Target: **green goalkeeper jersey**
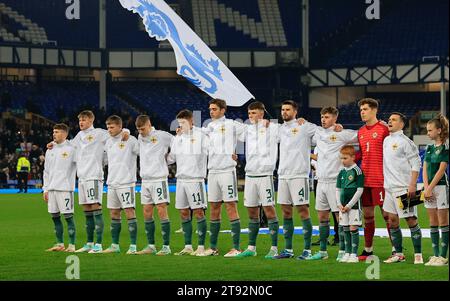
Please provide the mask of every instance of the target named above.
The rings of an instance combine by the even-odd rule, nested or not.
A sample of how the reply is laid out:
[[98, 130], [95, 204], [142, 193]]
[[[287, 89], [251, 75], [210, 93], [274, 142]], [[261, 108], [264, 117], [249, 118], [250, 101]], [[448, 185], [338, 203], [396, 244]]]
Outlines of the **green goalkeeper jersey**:
[[[356, 164], [349, 168], [343, 168], [340, 172], [337, 179], [337, 185], [336, 187], [340, 189], [340, 202], [342, 206], [346, 206], [351, 200], [355, 194], [358, 188], [364, 188], [364, 176], [360, 168]], [[359, 199], [351, 209], [360, 209], [360, 202]]]
[[[433, 143], [427, 146], [425, 155], [424, 160], [427, 164], [427, 171], [428, 181], [430, 184], [438, 171], [440, 167], [441, 162], [449, 163], [449, 148], [448, 144], [443, 144], [439, 146], [435, 146]], [[448, 176], [445, 172], [444, 175], [440, 180], [437, 185], [448, 185]]]

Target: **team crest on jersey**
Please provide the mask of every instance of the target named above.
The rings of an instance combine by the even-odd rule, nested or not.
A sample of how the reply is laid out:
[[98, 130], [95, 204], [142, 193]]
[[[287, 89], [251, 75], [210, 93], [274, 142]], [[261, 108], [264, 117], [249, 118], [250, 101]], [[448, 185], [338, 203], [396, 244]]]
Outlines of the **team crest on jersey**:
[[153, 135], [150, 139], [150, 140], [152, 144], [156, 144], [158, 141], [156, 137], [154, 136]]
[[395, 152], [397, 150], [399, 146], [398, 145], [397, 143], [396, 143], [392, 145], [392, 148]]
[[190, 141], [193, 145], [196, 141], [196, 139], [195, 138], [191, 138]]
[[378, 135], [375, 131], [372, 135], [372, 136], [375, 140], [378, 136]]
[[349, 175], [348, 178], [349, 181], [351, 181], [355, 178], [354, 177], [353, 175]]
[[297, 128], [293, 128], [291, 131], [293, 135], [296, 135], [299, 131], [299, 129]]
[[440, 154], [441, 150], [440, 149], [436, 149], [435, 154], [438, 155]]
[[336, 142], [337, 141], [337, 137], [334, 133], [333, 135], [331, 135], [329, 139], [331, 140], [329, 141]]
[[92, 142], [94, 139], [95, 138], [91, 135], [88, 135], [86, 138], [88, 142]]
[[365, 138], [364, 137], [362, 134], [360, 137], [361, 140]]
[[67, 152], [63, 152], [62, 154], [62, 158], [66, 159], [69, 155]]
[[120, 150], [121, 149], [124, 149], [125, 147], [125, 143], [121, 142], [119, 145]]
[[225, 133], [226, 129], [224, 125], [222, 125], [219, 129], [219, 130], [223, 135]]
[[264, 135], [266, 131], [265, 129], [260, 129], [259, 132], [261, 135]]

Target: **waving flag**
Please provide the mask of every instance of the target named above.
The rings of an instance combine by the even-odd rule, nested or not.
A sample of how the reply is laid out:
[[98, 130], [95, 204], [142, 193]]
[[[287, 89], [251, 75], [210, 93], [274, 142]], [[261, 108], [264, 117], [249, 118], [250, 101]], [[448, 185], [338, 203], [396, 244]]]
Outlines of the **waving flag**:
[[254, 97], [236, 77], [202, 40], [197, 35], [163, 0], [120, 0], [121, 5], [128, 10], [139, 14], [150, 37], [155, 38], [159, 41], [168, 40], [174, 50], [177, 63], [177, 73], [187, 79], [196, 86], [208, 94], [213, 98], [218, 98], [226, 100], [228, 105], [233, 106], [240, 106]]

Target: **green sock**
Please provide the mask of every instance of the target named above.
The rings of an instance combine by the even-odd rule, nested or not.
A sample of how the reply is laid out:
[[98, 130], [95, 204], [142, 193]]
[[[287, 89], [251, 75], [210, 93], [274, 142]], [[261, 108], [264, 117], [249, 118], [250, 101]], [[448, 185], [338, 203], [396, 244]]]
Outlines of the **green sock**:
[[275, 247], [278, 245], [278, 240], [279, 224], [278, 219], [275, 218], [275, 219], [268, 220], [268, 226], [271, 237], [272, 246]]
[[110, 227], [112, 238], [112, 243], [115, 244], [119, 244], [119, 240], [121, 229], [121, 219], [112, 219], [111, 224], [111, 229]]
[[403, 249], [402, 244], [402, 233], [400, 228], [398, 227], [396, 228], [391, 228], [390, 230], [392, 242], [394, 246], [396, 253], [402, 253]]
[[182, 223], [182, 227], [184, 234], [185, 245], [192, 245], [192, 220], [190, 219], [186, 220], [183, 220]]
[[137, 237], [137, 222], [136, 218], [133, 218], [128, 220], [128, 227], [130, 238], [130, 244], [135, 245], [136, 245]]
[[217, 249], [217, 247], [218, 237], [221, 225], [221, 221], [219, 220], [211, 220], [210, 225], [211, 236], [210, 237], [210, 247], [213, 249]]
[[311, 219], [309, 218], [302, 221], [303, 226], [304, 244], [304, 249], [307, 250], [311, 250], [312, 230], [313, 229]]
[[155, 223], [153, 219], [147, 219], [149, 220], [145, 220], [145, 231], [149, 245], [154, 245], [155, 243]]
[[359, 242], [359, 230], [353, 230], [355, 231], [351, 231], [351, 246], [352, 248], [351, 253], [354, 254], [358, 254]]
[[259, 219], [250, 219], [249, 224], [249, 245], [252, 246], [256, 246], [257, 235], [258, 235], [260, 224]]
[[204, 216], [203, 218], [197, 219], [198, 240], [198, 245], [204, 246], [205, 244], [207, 228], [206, 219]]
[[439, 227], [437, 226], [431, 226], [430, 229], [431, 242], [432, 242], [433, 255], [436, 257], [440, 256], [440, 248], [439, 239], [440, 241]]
[[329, 220], [325, 221], [323, 221], [319, 223], [319, 228], [320, 246], [320, 251], [324, 252], [327, 251], [327, 246], [329, 235], [330, 230], [329, 227]]
[[102, 244], [102, 241], [104, 229], [104, 223], [102, 215], [102, 210], [97, 210], [93, 213], [95, 224], [96, 242], [98, 244]]
[[233, 248], [237, 250], [240, 250], [240, 234], [241, 230], [240, 219], [238, 219], [230, 222], [231, 226], [231, 231], [233, 243]]
[[76, 231], [73, 216], [73, 214], [67, 214], [69, 215], [65, 215], [65, 217], [68, 227], [68, 232], [70, 244], [75, 244]]
[[446, 226], [442, 226], [441, 228], [442, 240], [441, 247], [441, 251], [440, 256], [446, 258], [447, 258], [447, 254], [449, 246], [449, 227], [448, 225]]
[[63, 243], [63, 226], [59, 214], [56, 218], [56, 216], [51, 217], [54, 223], [54, 230], [56, 237], [57, 243]]
[[163, 220], [161, 220], [161, 229], [162, 233], [163, 245], [168, 246], [169, 246], [170, 242], [170, 221], [167, 219]]
[[346, 249], [346, 243], [345, 239], [344, 226], [339, 225], [338, 227], [339, 239], [339, 251], [345, 251]]
[[293, 219], [291, 218], [285, 218], [284, 221], [283, 225], [283, 229], [285, 241], [285, 248], [288, 249], [292, 250], [293, 248], [293, 240], [294, 226]]
[[422, 253], [422, 235], [421, 230], [419, 225], [417, 223], [417, 225], [411, 228], [410, 227], [411, 234], [411, 238], [413, 243], [414, 251], [417, 254]]
[[350, 254], [352, 249], [352, 238], [350, 230], [351, 229], [347, 226], [346, 226], [342, 228], [344, 228], [344, 241], [345, 249], [344, 247], [345, 252]]
[[86, 224], [87, 242], [89, 243], [93, 243], [94, 239], [95, 222], [94, 219], [93, 212], [91, 211], [87, 211], [83, 213], [85, 213], [86, 220]]

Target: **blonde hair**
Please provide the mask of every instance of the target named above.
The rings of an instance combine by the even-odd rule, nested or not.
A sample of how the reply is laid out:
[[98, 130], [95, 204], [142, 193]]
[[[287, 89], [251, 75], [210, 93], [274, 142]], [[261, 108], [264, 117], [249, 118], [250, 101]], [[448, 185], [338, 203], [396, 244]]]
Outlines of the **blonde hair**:
[[427, 124], [434, 124], [434, 125], [437, 129], [441, 129], [440, 138], [443, 141], [441, 142], [445, 142], [449, 137], [449, 122], [447, 118], [441, 113], [440, 113], [433, 118], [434, 119], [429, 120]]

